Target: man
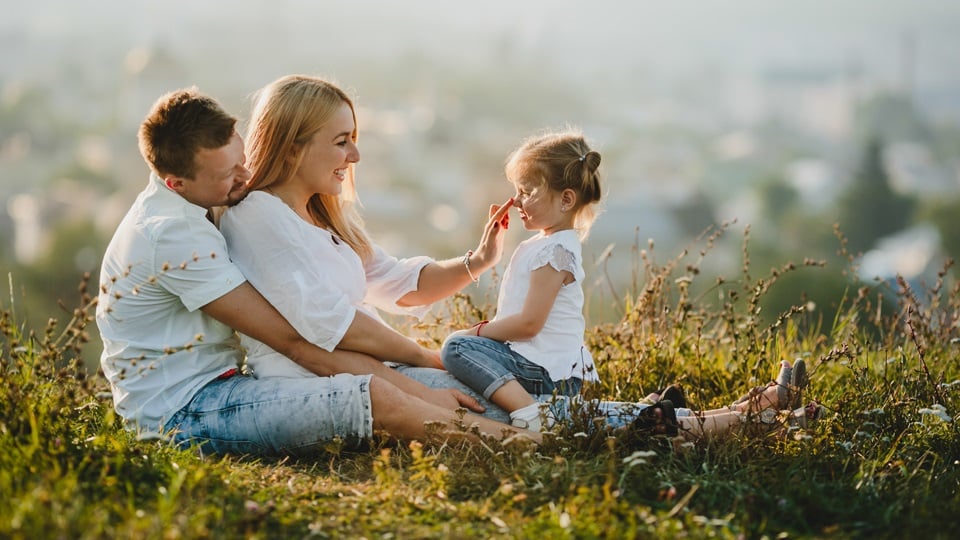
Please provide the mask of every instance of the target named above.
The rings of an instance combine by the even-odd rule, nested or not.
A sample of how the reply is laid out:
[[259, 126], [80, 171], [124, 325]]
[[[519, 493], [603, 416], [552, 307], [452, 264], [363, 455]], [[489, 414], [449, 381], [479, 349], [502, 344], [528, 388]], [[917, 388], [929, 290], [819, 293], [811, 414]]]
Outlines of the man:
[[[143, 438], [170, 434], [177, 443], [202, 442], [214, 453], [310, 453], [336, 437], [352, 442], [370, 437], [376, 428], [402, 439], [426, 437], [425, 422], [449, 423], [457, 417], [453, 409], [462, 405], [478, 412], [484, 409], [472, 398], [456, 390], [430, 389], [396, 372], [372, 357], [350, 351], [351, 345], [365, 344], [364, 349], [387, 352], [420, 346], [397, 333], [385, 333], [360, 313], [351, 325], [342, 351], [328, 352], [306, 341], [246, 280], [228, 258], [224, 240], [210, 218], [214, 208], [242, 200], [249, 174], [246, 168], [243, 142], [235, 128], [236, 121], [216, 101], [192, 88], [168, 93], [157, 101], [139, 129], [139, 149], [152, 171], [149, 181], [118, 228], [107, 249], [101, 271], [97, 320], [104, 346], [101, 366], [111, 385], [116, 410]], [[236, 371], [243, 357], [234, 329], [258, 339], [321, 377], [294, 379], [253, 379]], [[466, 420], [493, 436], [502, 436], [506, 425], [473, 415]]]

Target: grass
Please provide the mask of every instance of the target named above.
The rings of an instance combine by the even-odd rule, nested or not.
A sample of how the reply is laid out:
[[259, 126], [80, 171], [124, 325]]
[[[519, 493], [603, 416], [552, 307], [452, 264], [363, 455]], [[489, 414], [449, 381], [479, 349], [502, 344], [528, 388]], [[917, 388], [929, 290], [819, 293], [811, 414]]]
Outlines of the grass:
[[[775, 375], [777, 359], [805, 358], [813, 373], [808, 396], [826, 404], [830, 414], [813, 429], [776, 437], [744, 432], [701, 441], [676, 452], [656, 439], [632, 448], [609, 434], [588, 429], [588, 413], [535, 450], [496, 443], [398, 444], [379, 439], [362, 451], [344, 451], [334, 442], [316, 459], [213, 457], [134, 439], [120, 427], [103, 376], [87, 372], [79, 359], [90, 332], [92, 302], [81, 285], [80, 306], [65, 324], [54, 320], [39, 332], [21, 326], [12, 305], [0, 311], [0, 494], [0, 537], [11, 538], [537, 538], [610, 538], [949, 537], [960, 509], [960, 436], [957, 426], [960, 391], [960, 286], [951, 281], [949, 261], [935, 283], [918, 292], [904, 282], [852, 288], [835, 320], [823, 323], [803, 303], [765, 322], [758, 317], [763, 296], [786, 272], [827, 271], [818, 260], [785, 265], [757, 278], [750, 267], [746, 234], [741, 275], [704, 284], [698, 266], [724, 228], [719, 228], [693, 256], [685, 253], [663, 264], [656, 263], [651, 249], [637, 250], [637, 280], [623, 301], [623, 320], [589, 329], [587, 338], [604, 382], [590, 394], [633, 401], [669, 381], [681, 381], [698, 407], [717, 407]], [[437, 343], [450, 328], [491, 314], [490, 304], [459, 295], [448, 304], [443, 317], [409, 329], [426, 342]]]

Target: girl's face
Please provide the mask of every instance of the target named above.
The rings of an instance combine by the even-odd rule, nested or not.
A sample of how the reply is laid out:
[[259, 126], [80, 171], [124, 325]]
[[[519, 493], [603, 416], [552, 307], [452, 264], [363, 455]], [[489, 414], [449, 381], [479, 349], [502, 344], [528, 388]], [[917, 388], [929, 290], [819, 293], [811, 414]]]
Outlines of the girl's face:
[[356, 129], [351, 108], [347, 103], [342, 103], [340, 107], [324, 127], [314, 134], [304, 148], [302, 159], [292, 181], [300, 184], [303, 189], [311, 194], [339, 195], [349, 167], [360, 160], [359, 150], [354, 139]]
[[516, 189], [515, 201], [513, 205], [519, 212], [525, 230], [541, 230], [547, 234], [572, 227], [572, 213], [563, 211], [561, 197], [559, 193], [553, 191], [544, 183], [537, 179], [521, 178], [511, 180]]

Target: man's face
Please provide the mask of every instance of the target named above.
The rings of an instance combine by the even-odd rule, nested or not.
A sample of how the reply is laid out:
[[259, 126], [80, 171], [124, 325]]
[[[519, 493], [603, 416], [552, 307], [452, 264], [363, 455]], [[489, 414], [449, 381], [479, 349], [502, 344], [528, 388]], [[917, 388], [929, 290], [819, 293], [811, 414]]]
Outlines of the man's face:
[[250, 173], [244, 165], [245, 161], [244, 144], [239, 134], [235, 132], [228, 145], [215, 149], [200, 149], [195, 156], [196, 171], [193, 179], [171, 177], [166, 179], [167, 185], [191, 203], [205, 208], [236, 204], [246, 195], [247, 189], [246, 183], [250, 177]]

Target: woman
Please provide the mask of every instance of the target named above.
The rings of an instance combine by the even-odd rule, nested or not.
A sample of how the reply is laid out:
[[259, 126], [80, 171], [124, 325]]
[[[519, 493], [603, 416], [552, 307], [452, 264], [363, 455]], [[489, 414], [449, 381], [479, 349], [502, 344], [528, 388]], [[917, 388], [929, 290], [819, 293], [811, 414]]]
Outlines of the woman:
[[[313, 77], [287, 76], [261, 90], [248, 130], [248, 166], [251, 170], [250, 193], [242, 203], [229, 209], [220, 221], [232, 257], [250, 281], [309, 340], [330, 351], [336, 348], [365, 353], [384, 361], [425, 368], [440, 367], [439, 354], [396, 332], [379, 318], [376, 309], [421, 316], [429, 304], [460, 290], [498, 262], [503, 250], [503, 232], [500, 222], [510, 205], [493, 206], [478, 246], [460, 258], [437, 262], [425, 256], [397, 260], [372, 243], [355, 208], [354, 165], [359, 159], [355, 113], [351, 99], [336, 86]], [[464, 393], [440, 388], [467, 388], [439, 369], [407, 370], [432, 384], [430, 388], [401, 374], [402, 368], [382, 374], [400, 387], [435, 403], [454, 408], [463, 405], [476, 412], [486, 409]], [[298, 377], [313, 374], [259, 342], [243, 337], [250, 366], [257, 377], [275, 376]], [[499, 411], [490, 411], [496, 419]]]
[[[411, 367], [388, 370], [387, 378], [403, 390], [452, 408], [462, 405], [479, 412], [487, 408], [465, 394], [477, 395], [439, 367], [439, 353], [424, 348], [384, 324], [374, 308], [421, 316], [429, 304], [460, 290], [498, 262], [503, 250], [503, 229], [512, 199], [500, 206], [493, 205], [478, 246], [459, 258], [439, 262], [426, 257], [395, 259], [370, 241], [354, 205], [356, 200], [354, 166], [360, 159], [355, 109], [348, 95], [333, 84], [315, 77], [292, 75], [278, 79], [259, 92], [247, 134], [249, 165], [252, 175], [248, 197], [225, 213], [220, 223], [231, 257], [253, 286], [263, 294], [306, 339], [328, 350], [340, 349], [364, 353], [385, 362], [399, 362]], [[257, 341], [243, 336], [250, 366], [258, 377], [298, 377], [315, 375]], [[710, 421], [725, 429], [737, 423], [736, 412], [786, 404], [774, 387], [773, 392], [757, 392], [757, 406], [748, 400], [737, 406], [737, 411], [722, 410], [730, 419], [717, 417]], [[642, 407], [605, 401], [600, 408], [614, 426], [631, 422]], [[677, 423], [669, 403], [649, 408], [644, 424]], [[509, 415], [491, 405], [485, 416], [509, 423]]]

